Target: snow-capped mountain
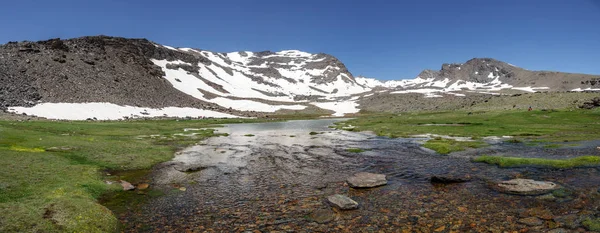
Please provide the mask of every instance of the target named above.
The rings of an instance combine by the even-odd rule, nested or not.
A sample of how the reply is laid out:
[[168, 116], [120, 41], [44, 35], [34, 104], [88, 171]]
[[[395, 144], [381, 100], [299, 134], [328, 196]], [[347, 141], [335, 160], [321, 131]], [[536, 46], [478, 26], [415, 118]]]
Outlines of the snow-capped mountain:
[[[130, 39], [99, 36], [62, 40], [57, 39], [37, 42], [14, 42], [0, 47], [0, 78], [6, 86], [0, 87], [2, 105], [12, 112], [33, 114], [60, 119], [84, 119], [99, 115], [99, 112], [113, 112], [114, 117], [101, 113], [103, 119], [114, 119], [126, 116], [186, 116], [184, 108], [201, 109], [204, 116], [223, 116], [215, 113], [226, 113], [232, 116], [258, 116], [280, 111], [317, 110], [337, 116], [358, 112], [357, 104], [348, 100], [350, 96], [370, 91], [369, 87], [358, 84], [342, 62], [328, 54], [312, 54], [295, 50], [275, 52], [243, 52], [221, 53], [189, 48], [175, 48], [158, 44], [144, 39]], [[180, 109], [167, 111], [161, 109], [173, 106]], [[137, 114], [138, 110], [130, 110], [139, 107], [148, 109]]]
[[499, 94], [503, 91], [512, 90], [527, 92], [546, 91], [550, 90], [555, 91], [600, 91], [600, 76], [544, 71], [529, 71], [510, 64], [489, 58], [474, 58], [464, 63], [458, 64], [443, 64], [441, 70], [437, 71], [431, 70], [424, 70], [414, 79], [409, 80], [391, 81], [381, 82], [375, 79], [363, 78], [357, 78], [357, 82], [372, 88], [379, 87], [393, 88], [392, 94], [423, 93], [427, 97], [443, 97], [439, 94], [448, 94], [456, 96], [462, 96], [469, 93]]
[[57, 39], [35, 42], [11, 42], [0, 46], [0, 109], [16, 113], [22, 113], [56, 119], [119, 119], [127, 117], [150, 117], [159, 116], [182, 117], [257, 117], [283, 113], [306, 113], [339, 116], [358, 112], [361, 107], [359, 103], [377, 104], [378, 100], [389, 101], [377, 96], [419, 93], [428, 98], [442, 97], [447, 94], [456, 97], [466, 97], [472, 93], [498, 94], [506, 90], [528, 92], [543, 90], [581, 91], [586, 90], [600, 90], [600, 76], [527, 70], [489, 58], [476, 58], [461, 64], [443, 64], [440, 71], [426, 70], [414, 79], [383, 82], [372, 78], [354, 77], [342, 62], [330, 55], [309, 53], [295, 50], [279, 51], [218, 53], [199, 49], [170, 47], [142, 39], [131, 39], [102, 36], [94, 36], [63, 40]]

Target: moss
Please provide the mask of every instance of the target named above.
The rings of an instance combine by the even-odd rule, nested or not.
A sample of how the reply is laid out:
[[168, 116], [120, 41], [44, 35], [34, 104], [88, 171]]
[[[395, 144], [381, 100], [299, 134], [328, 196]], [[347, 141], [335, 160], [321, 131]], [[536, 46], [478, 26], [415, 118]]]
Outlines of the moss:
[[485, 146], [486, 144], [482, 142], [476, 141], [458, 141], [450, 139], [435, 138], [426, 142], [423, 147], [431, 149], [435, 151], [440, 154], [447, 154], [458, 151], [462, 151], [468, 148], [477, 148]]
[[364, 149], [358, 148], [347, 148], [346, 150], [347, 152], [356, 153], [360, 153], [365, 151]]
[[596, 232], [600, 231], [600, 218], [589, 218], [585, 220], [581, 223], [585, 226], [584, 227], [591, 231], [596, 231]]
[[545, 148], [551, 149], [554, 148], [560, 148], [564, 145], [558, 144], [548, 144], [543, 147]]
[[479, 156], [472, 161], [476, 162], [480, 162], [497, 165], [501, 167], [509, 167], [532, 166], [538, 166], [558, 168], [568, 168], [590, 166], [595, 166], [600, 165], [600, 156], [584, 156], [568, 159], [554, 159], [532, 158], [507, 157], [495, 156]]

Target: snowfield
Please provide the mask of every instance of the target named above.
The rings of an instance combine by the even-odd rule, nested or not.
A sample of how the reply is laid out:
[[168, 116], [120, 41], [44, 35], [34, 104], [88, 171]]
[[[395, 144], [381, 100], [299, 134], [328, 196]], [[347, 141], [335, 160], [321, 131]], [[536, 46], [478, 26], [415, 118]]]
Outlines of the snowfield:
[[121, 106], [110, 103], [43, 103], [30, 107], [10, 107], [7, 111], [19, 114], [23, 113], [40, 117], [44, 117], [50, 119], [75, 120], [83, 120], [95, 118], [99, 120], [117, 120], [126, 118], [157, 117], [203, 117], [226, 118], [239, 118], [239, 116], [232, 115], [209, 110], [205, 110], [192, 108], [169, 107], [158, 109], [127, 106]]

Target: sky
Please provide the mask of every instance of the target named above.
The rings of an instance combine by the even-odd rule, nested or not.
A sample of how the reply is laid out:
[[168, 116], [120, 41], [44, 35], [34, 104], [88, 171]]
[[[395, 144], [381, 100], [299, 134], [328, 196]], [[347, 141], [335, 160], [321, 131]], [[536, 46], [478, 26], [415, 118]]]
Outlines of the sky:
[[314, 53], [328, 53], [340, 59], [355, 76], [360, 75], [384, 80], [413, 79], [424, 69], [438, 70], [443, 63], [462, 63], [474, 57], [490, 57], [532, 70], [547, 70], [600, 75], [600, 0], [510, 0], [494, 1], [472, 0], [409, 0], [403, 1], [381, 0], [303, 0], [299, 1], [277, 0], [172, 0], [168, 1], [148, 0], [100, 0], [92, 1], [70, 0], [15, 0], [3, 2], [0, 8], [0, 44], [25, 40], [34, 41], [55, 38], [69, 38], [93, 35], [106, 35], [149, 39], [163, 45], [198, 48], [218, 52], [299, 50]]

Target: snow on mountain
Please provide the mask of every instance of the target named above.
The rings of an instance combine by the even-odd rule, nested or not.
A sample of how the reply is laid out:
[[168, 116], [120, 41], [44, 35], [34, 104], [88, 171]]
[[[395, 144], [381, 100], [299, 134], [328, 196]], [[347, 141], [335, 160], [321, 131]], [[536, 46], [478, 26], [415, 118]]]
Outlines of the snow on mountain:
[[382, 100], [381, 95], [397, 95], [418, 93], [427, 98], [436, 98], [449, 96], [460, 98], [473, 93], [499, 94], [505, 90], [530, 92], [562, 90], [567, 91], [591, 91], [600, 89], [600, 76], [544, 71], [531, 71], [489, 58], [476, 58], [460, 64], [443, 64], [440, 70], [424, 70], [415, 79], [383, 81], [371, 78], [353, 76], [342, 62], [330, 55], [320, 53], [316, 54], [295, 50], [253, 52], [245, 51], [240, 52], [220, 53], [191, 48], [178, 48], [157, 44], [148, 40], [101, 36], [94, 36], [63, 40], [57, 39], [35, 42], [13, 42], [0, 46], [0, 62], [0, 109], [55, 119], [120, 119], [126, 117], [166, 116], [217, 117], [258, 117], [273, 114], [302, 111], [311, 112], [320, 109], [331, 110], [333, 117], [360, 111], [360, 102], [367, 99], [373, 104]]
[[231, 108], [242, 111], [274, 112], [282, 109], [295, 110], [303, 110], [309, 105], [313, 105], [339, 113], [353, 113], [359, 111], [349, 103], [338, 104], [338, 98], [369, 91], [371, 88], [360, 85], [348, 71], [344, 65], [333, 57], [325, 54], [312, 54], [295, 50], [289, 50], [277, 52], [246, 52], [218, 53], [187, 48], [177, 50], [201, 58], [201, 62], [193, 64], [178, 60], [173, 61], [152, 59], [151, 61], [162, 69], [165, 73], [164, 78], [177, 89], [200, 100], [213, 103], [226, 108]]
[[359, 76], [360, 77], [355, 77], [356, 82], [359, 84], [369, 88], [381, 87], [392, 88], [398, 87], [402, 87], [406, 86], [415, 82], [415, 80], [394, 80], [382, 81], [372, 78], [361, 77]]

